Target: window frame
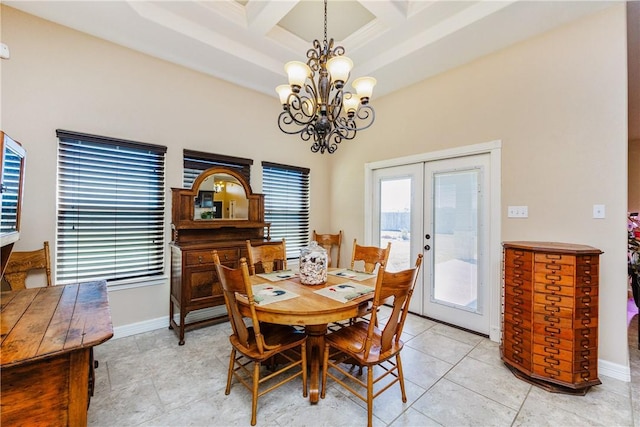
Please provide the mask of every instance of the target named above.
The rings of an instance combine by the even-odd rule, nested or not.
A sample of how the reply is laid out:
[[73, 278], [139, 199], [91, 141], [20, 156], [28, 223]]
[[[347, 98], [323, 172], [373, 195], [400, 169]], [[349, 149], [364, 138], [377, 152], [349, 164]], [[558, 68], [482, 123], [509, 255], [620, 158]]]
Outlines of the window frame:
[[[56, 283], [62, 284], [100, 280], [106, 280], [109, 287], [117, 286], [134, 287], [166, 283], [166, 189], [166, 146], [56, 129], [58, 141], [56, 217]], [[125, 191], [113, 204], [113, 191]], [[116, 260], [109, 264], [108, 256]], [[104, 242], [113, 241], [111, 247]], [[81, 224], [91, 224], [90, 229]]]

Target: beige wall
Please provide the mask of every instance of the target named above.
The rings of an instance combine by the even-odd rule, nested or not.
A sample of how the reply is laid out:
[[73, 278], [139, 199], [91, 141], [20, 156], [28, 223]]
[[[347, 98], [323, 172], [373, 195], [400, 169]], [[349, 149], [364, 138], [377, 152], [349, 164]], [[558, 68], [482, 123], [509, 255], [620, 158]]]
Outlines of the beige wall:
[[[28, 154], [23, 238], [17, 249], [35, 246], [45, 238], [55, 242], [55, 128], [60, 128], [168, 145], [167, 184], [180, 186], [182, 148], [255, 158], [254, 191], [260, 191], [260, 160], [268, 160], [308, 167], [312, 169], [312, 230], [345, 230], [344, 262], [350, 253], [350, 240], [363, 237], [364, 163], [502, 139], [502, 205], [529, 205], [529, 219], [502, 219], [502, 240], [551, 240], [587, 244], [603, 249], [600, 278], [600, 359], [627, 367], [626, 312], [626, 252], [627, 162], [625, 5], [618, 6], [375, 101], [377, 123], [352, 142], [343, 143], [335, 155], [323, 157], [309, 153], [307, 145], [279, 133], [275, 122], [279, 109], [276, 100], [98, 40], [4, 7], [2, 18], [2, 39], [11, 46], [12, 60], [4, 62], [2, 73], [2, 106], [4, 131], [25, 144]], [[115, 326], [167, 315], [168, 286], [110, 292]], [[592, 220], [592, 204], [606, 204], [607, 219]]]
[[[327, 229], [330, 219], [323, 213], [328, 203], [328, 162], [309, 151], [308, 146], [293, 137], [283, 135], [277, 128], [277, 117], [281, 110], [277, 97], [268, 97], [98, 39], [37, 18], [2, 5], [2, 40], [11, 47], [11, 60], [2, 62], [2, 130], [23, 144], [27, 152], [25, 193], [23, 203], [21, 238], [14, 249], [25, 250], [41, 246], [44, 239], [55, 243], [56, 167], [57, 128], [157, 144], [167, 146], [166, 187], [182, 187], [182, 152], [184, 148], [254, 159], [252, 182], [254, 192], [261, 192], [261, 160], [311, 168], [312, 207], [320, 205], [322, 209], [312, 209], [311, 226], [320, 229]], [[114, 327], [168, 316], [169, 287], [165, 285], [109, 292]], [[169, 242], [170, 207], [168, 205], [166, 242]], [[170, 191], [166, 193], [170, 204]]]
[[[626, 311], [626, 246], [627, 146], [625, 10], [622, 4], [590, 17], [499, 52], [376, 101], [376, 122], [371, 130], [363, 132], [356, 141], [340, 148], [339, 155], [332, 157], [334, 227], [345, 229], [345, 241], [363, 238], [364, 163], [498, 140], [502, 140], [502, 240], [529, 240], [569, 242], [590, 245], [603, 250], [600, 274], [600, 358], [621, 365], [627, 364]], [[510, 219], [505, 216], [507, 205], [528, 205], [528, 219]], [[592, 204], [606, 204], [606, 219], [592, 219]]]

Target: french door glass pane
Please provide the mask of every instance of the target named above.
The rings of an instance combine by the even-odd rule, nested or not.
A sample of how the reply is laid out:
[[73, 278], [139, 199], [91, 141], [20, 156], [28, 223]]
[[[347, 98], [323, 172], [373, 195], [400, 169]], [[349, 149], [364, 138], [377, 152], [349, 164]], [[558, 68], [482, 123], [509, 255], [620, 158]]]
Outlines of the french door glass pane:
[[476, 312], [478, 305], [478, 253], [477, 249], [478, 237], [478, 191], [479, 169], [436, 173], [433, 178], [434, 191], [433, 212], [435, 237], [433, 241], [434, 275], [432, 296], [437, 302]]
[[380, 247], [386, 247], [387, 243], [391, 241], [391, 249], [387, 269], [391, 271], [400, 271], [411, 267], [412, 265], [410, 258], [411, 224], [411, 178], [392, 179], [381, 180], [380, 185]]

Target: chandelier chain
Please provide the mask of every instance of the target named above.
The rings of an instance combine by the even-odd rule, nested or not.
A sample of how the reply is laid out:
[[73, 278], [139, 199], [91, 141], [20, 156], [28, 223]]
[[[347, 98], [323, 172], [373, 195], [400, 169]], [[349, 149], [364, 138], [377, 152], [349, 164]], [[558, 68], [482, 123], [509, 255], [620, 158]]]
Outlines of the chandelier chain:
[[325, 46], [327, 43], [327, 0], [324, 0], [324, 40]]

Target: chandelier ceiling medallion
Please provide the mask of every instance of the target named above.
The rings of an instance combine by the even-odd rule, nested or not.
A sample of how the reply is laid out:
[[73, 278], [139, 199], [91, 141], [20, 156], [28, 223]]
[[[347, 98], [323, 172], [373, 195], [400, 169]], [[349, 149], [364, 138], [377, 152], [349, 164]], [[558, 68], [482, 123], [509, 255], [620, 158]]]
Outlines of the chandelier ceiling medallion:
[[317, 39], [313, 41], [313, 47], [307, 51], [307, 62], [291, 61], [284, 65], [289, 81], [289, 85], [280, 85], [276, 89], [283, 107], [278, 119], [278, 124], [281, 131], [288, 134], [299, 134], [303, 141], [313, 140], [311, 152], [334, 153], [343, 139], [352, 140], [358, 131], [366, 129], [374, 123], [375, 112], [368, 103], [377, 80], [371, 77], [362, 77], [353, 81], [352, 85], [356, 94], [343, 90], [349, 78], [353, 63], [348, 57], [344, 56], [345, 50], [342, 46], [334, 46], [334, 39], [327, 40], [327, 0], [324, 0], [324, 39], [322, 45]]

